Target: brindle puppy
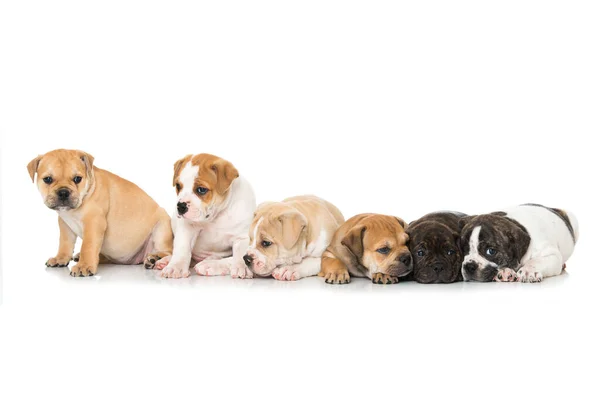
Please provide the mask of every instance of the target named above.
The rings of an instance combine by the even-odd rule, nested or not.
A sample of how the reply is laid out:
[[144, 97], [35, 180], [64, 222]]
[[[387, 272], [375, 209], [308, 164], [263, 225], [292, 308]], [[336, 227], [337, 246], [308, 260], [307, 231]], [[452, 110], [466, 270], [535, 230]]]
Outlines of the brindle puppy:
[[463, 258], [460, 243], [460, 232], [459, 221], [465, 214], [454, 212], [437, 212], [428, 214], [410, 224], [407, 232], [410, 238], [409, 247], [414, 261], [413, 278], [420, 283], [450, 283], [463, 280], [460, 272]]

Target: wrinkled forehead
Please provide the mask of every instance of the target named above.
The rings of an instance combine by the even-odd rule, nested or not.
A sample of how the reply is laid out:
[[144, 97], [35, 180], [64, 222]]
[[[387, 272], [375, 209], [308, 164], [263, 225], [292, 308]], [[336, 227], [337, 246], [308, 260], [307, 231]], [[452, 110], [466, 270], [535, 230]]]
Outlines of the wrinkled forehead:
[[410, 241], [414, 244], [426, 243], [434, 245], [442, 244], [448, 242], [453, 243], [455, 239], [453, 232], [446, 226], [436, 223], [426, 223], [424, 224], [420, 224], [413, 229], [410, 230]]
[[77, 155], [66, 153], [59, 156], [46, 156], [41, 159], [37, 171], [39, 175], [51, 175], [55, 177], [64, 176], [68, 176], [79, 173], [85, 172], [85, 163]]
[[257, 215], [254, 220], [251, 226], [251, 231], [250, 233], [251, 237], [259, 236], [263, 236], [272, 239], [279, 236], [281, 233], [281, 224], [277, 220], [270, 215]]
[[363, 240], [368, 248], [369, 245], [377, 245], [386, 244], [392, 246], [396, 245], [403, 246], [408, 240], [408, 236], [397, 222], [398, 226], [397, 228], [390, 224], [378, 224], [375, 226], [367, 227]]

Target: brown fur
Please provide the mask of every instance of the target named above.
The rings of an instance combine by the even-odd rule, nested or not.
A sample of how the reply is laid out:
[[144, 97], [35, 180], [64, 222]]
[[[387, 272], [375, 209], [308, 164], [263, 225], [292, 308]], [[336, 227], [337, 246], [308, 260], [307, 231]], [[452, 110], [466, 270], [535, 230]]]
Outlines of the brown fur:
[[[406, 275], [411, 271], [410, 266], [400, 262], [400, 258], [411, 257], [407, 246], [408, 236], [405, 231], [406, 223], [401, 219], [396, 217], [376, 214], [360, 214], [349, 219], [336, 232], [330, 245], [322, 256], [321, 271], [318, 276], [325, 277], [326, 283], [346, 283], [350, 282], [350, 276], [368, 277], [372, 279], [374, 283], [398, 283], [398, 277]], [[387, 246], [390, 250], [388, 254], [382, 254], [376, 251]]]
[[[69, 211], [61, 211], [59, 218], [60, 239], [58, 254], [47, 261], [48, 266], [66, 266], [72, 258], [77, 235], [71, 228], [63, 216], [80, 226], [83, 239], [79, 260], [70, 273], [74, 276], [86, 276], [95, 274], [101, 258], [105, 261], [110, 260], [117, 263], [127, 263], [140, 258], [140, 254], [148, 240], [153, 240], [155, 252], [147, 256], [159, 259], [172, 253], [173, 238], [169, 215], [142, 190], [134, 184], [118, 176], [94, 166], [94, 158], [87, 153], [76, 150], [60, 150], [51, 151], [34, 159], [26, 166], [33, 182], [37, 173], [37, 185], [48, 207], [55, 208], [59, 206], [69, 207]], [[60, 188], [71, 192], [68, 206], [60, 202], [56, 193]], [[54, 180], [49, 185], [42, 180], [46, 177], [50, 177]], [[73, 181], [75, 176], [81, 177], [81, 182], [77, 184]]]

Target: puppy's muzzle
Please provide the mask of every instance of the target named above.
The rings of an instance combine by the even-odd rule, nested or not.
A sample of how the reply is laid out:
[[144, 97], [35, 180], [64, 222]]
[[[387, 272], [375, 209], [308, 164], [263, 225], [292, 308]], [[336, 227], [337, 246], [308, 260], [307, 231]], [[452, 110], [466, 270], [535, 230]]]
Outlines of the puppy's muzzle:
[[251, 266], [254, 259], [253, 258], [253, 257], [247, 254], [243, 256], [243, 259], [246, 265], [246, 266], [250, 267]]
[[188, 210], [188, 203], [184, 202], [178, 202], [177, 205], [177, 210], [179, 215], [184, 215]]
[[412, 262], [412, 258], [409, 252], [398, 257], [397, 260], [398, 261], [405, 265], [407, 267], [411, 266]]
[[477, 263], [473, 262], [468, 262], [464, 264], [462, 268], [463, 268], [464, 273], [468, 275], [469, 276], [473, 276], [475, 273], [478, 267]]

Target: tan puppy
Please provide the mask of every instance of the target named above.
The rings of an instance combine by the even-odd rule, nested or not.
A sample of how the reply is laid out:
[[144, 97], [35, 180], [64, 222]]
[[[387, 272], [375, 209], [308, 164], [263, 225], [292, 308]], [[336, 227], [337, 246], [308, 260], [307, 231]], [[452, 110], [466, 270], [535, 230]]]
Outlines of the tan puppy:
[[373, 283], [386, 284], [399, 282], [398, 278], [406, 275], [412, 271], [412, 259], [407, 244], [409, 238], [405, 231], [407, 224], [401, 219], [396, 217], [376, 214], [359, 214], [346, 221], [337, 231], [330, 245], [322, 256], [322, 264], [319, 276], [325, 277], [326, 283], [334, 283], [341, 284], [350, 282], [350, 276], [371, 278]]
[[344, 220], [343, 216], [339, 210], [330, 203], [315, 196], [299, 196], [286, 199], [282, 202], [271, 202], [260, 204], [254, 215], [249, 234], [250, 238], [250, 245], [243, 260], [255, 275], [266, 276], [270, 275], [279, 280], [296, 280], [304, 277], [316, 275], [320, 269], [321, 256], [329, 244], [334, 233]]
[[61, 149], [52, 151], [35, 158], [28, 164], [27, 168], [33, 182], [37, 172], [37, 185], [46, 206], [57, 212], [59, 216], [60, 240], [58, 254], [47, 261], [46, 265], [50, 267], [65, 267], [73, 258], [73, 252], [77, 237], [83, 238], [80, 255], [75, 257], [77, 263], [71, 269], [71, 276], [90, 276], [95, 274], [99, 263], [134, 264], [143, 264], [150, 269], [157, 260], [172, 253], [173, 237], [168, 214], [138, 186], [109, 172], [93, 166], [94, 157], [82, 151]]

